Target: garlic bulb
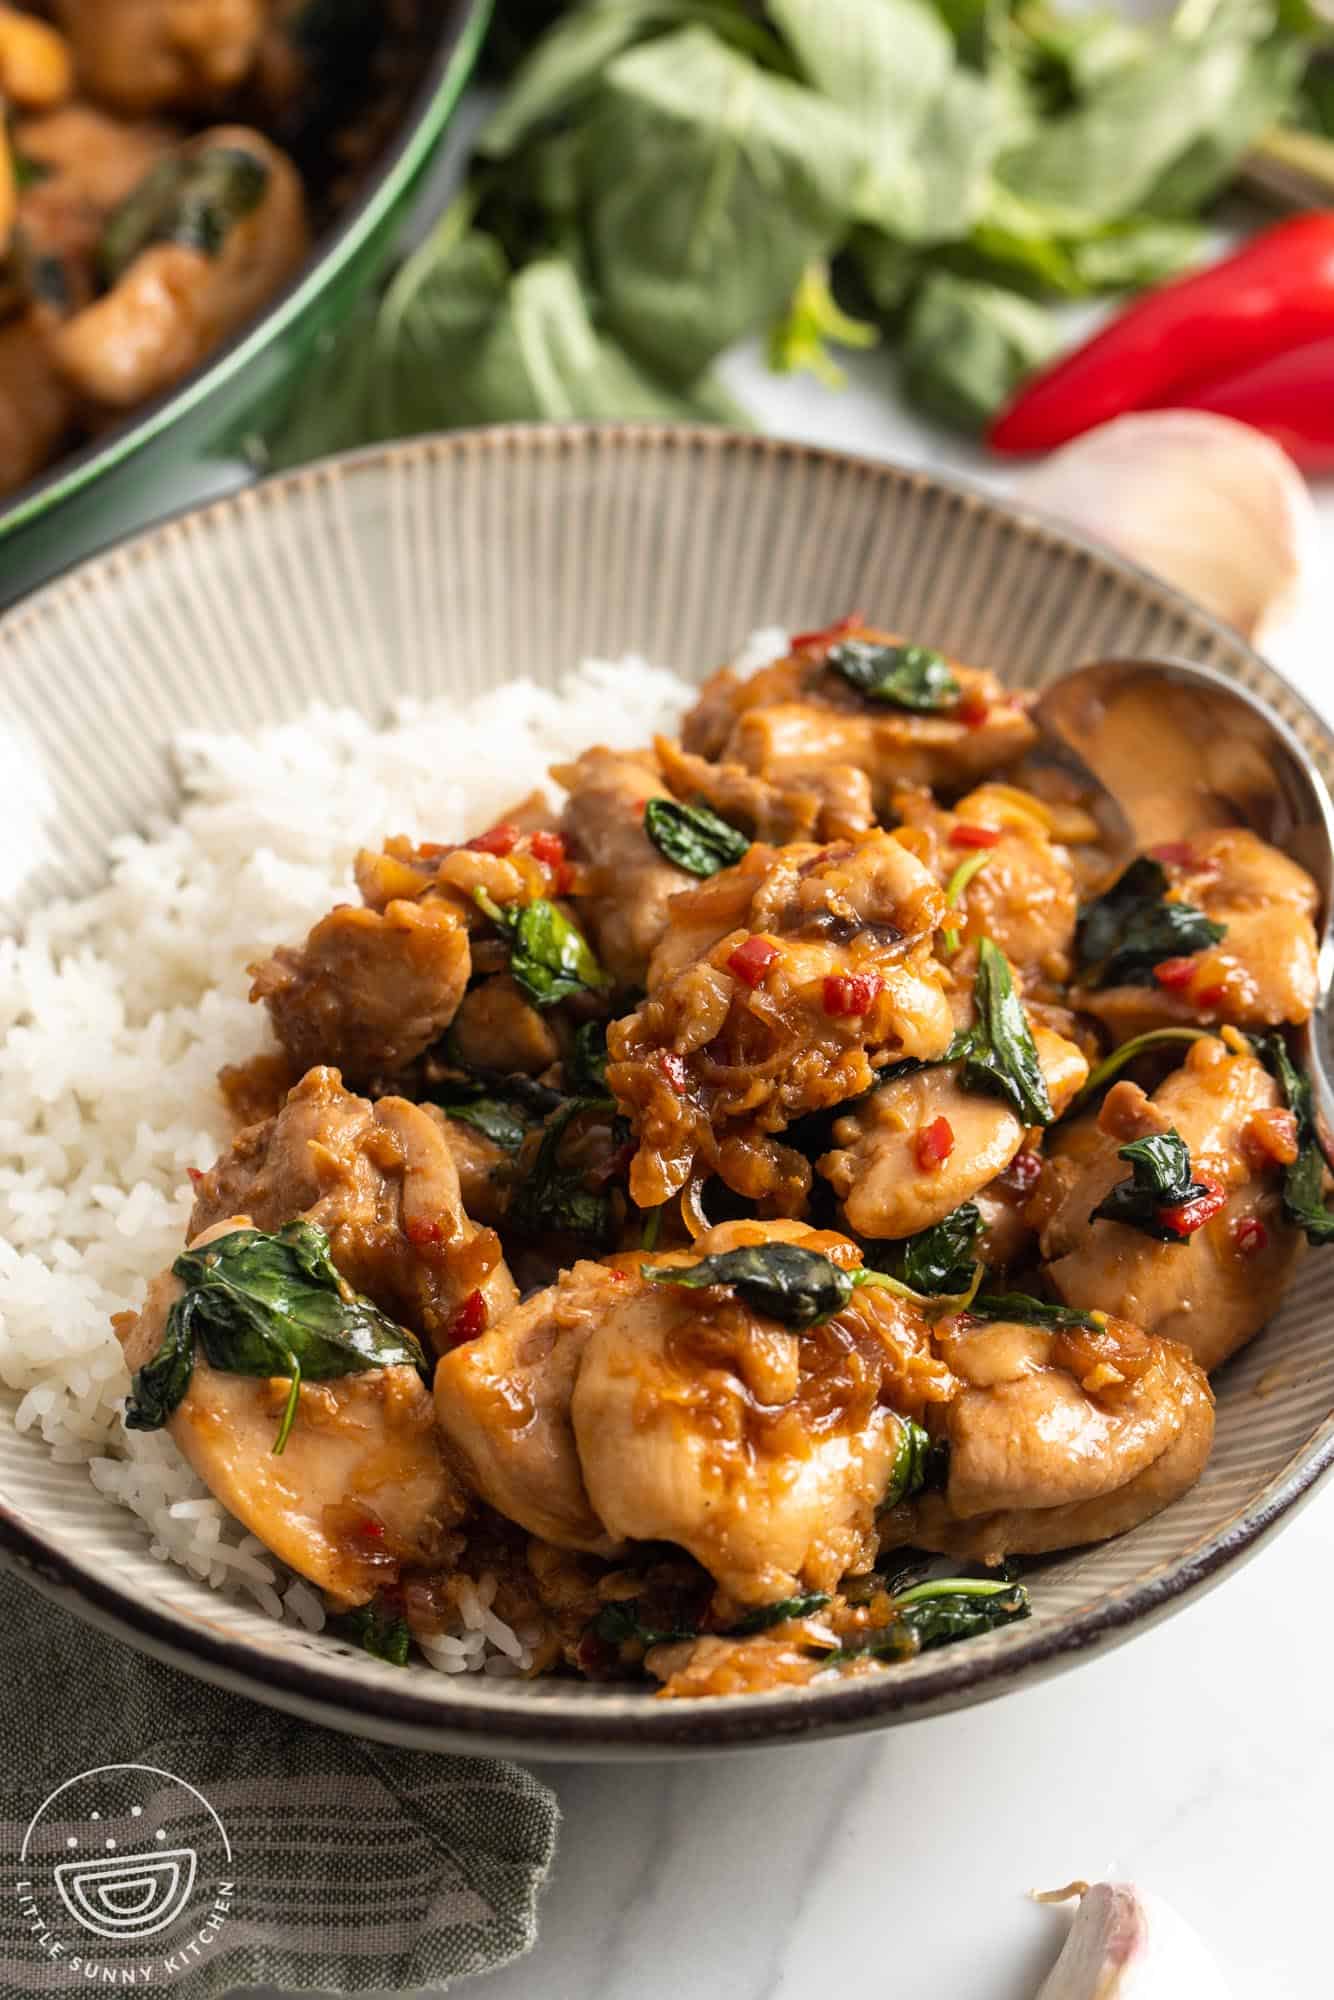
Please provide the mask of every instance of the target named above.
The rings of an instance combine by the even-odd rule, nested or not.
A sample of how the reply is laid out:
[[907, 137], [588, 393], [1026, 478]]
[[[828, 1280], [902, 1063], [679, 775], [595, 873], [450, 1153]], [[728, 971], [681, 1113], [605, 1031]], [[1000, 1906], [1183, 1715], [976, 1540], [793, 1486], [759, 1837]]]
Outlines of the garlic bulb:
[[1071, 1886], [1081, 1899], [1065, 1946], [1036, 2000], [1230, 2000], [1220, 1968], [1198, 1935], [1166, 1902], [1130, 1883], [1102, 1883]]
[[1048, 457], [1016, 487], [1014, 497], [1077, 527], [1161, 575], [1258, 643], [1268, 640], [1297, 607], [1305, 575], [1315, 556], [1317, 525], [1311, 498], [1298, 470], [1279, 446], [1247, 425], [1203, 412], [1164, 410], [1129, 414], [1092, 430]]

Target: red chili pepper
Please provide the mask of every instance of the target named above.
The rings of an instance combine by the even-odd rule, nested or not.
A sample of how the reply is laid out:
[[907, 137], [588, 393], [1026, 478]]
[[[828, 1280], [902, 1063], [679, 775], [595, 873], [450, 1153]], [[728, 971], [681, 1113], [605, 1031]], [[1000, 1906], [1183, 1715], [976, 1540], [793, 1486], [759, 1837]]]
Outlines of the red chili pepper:
[[1164, 864], [1186, 867], [1194, 866], [1196, 857], [1190, 845], [1184, 841], [1173, 841], [1159, 844], [1148, 849], [1149, 857]]
[[190, 1166], [187, 1170], [188, 1177], [192, 1183], [197, 1185], [204, 1177], [203, 1171]]
[[768, 968], [779, 955], [779, 947], [767, 936], [753, 934], [732, 950], [727, 961], [728, 968], [736, 977], [753, 990], [760, 985]]
[[825, 976], [823, 983], [823, 1007], [826, 1014], [834, 1017], [864, 1015], [884, 987], [884, 980], [876, 974], [842, 976]]
[[1153, 977], [1158, 984], [1168, 990], [1176, 990], [1187, 986], [1195, 973], [1197, 962], [1193, 957], [1180, 956], [1166, 959], [1153, 966]]
[[1002, 830], [977, 824], [961, 823], [950, 832], [949, 841], [951, 845], [969, 849], [989, 849], [998, 844], [1002, 837]]
[[404, 1233], [411, 1244], [415, 1247], [424, 1247], [440, 1242], [442, 1234], [440, 1221], [423, 1218], [414, 1218], [404, 1223]]
[[512, 851], [521, 837], [520, 828], [508, 823], [502, 823], [465, 843], [467, 850], [483, 852], [498, 856], [506, 856]]
[[923, 1171], [932, 1171], [941, 1165], [950, 1155], [954, 1146], [954, 1136], [951, 1124], [947, 1118], [940, 1116], [929, 1124], [920, 1128], [916, 1136], [915, 1153], [918, 1167]]
[[864, 626], [866, 622], [865, 613], [853, 612], [826, 627], [793, 635], [790, 641], [791, 652], [810, 651], [836, 643], [839, 639]]
[[1235, 1247], [1239, 1254], [1247, 1257], [1257, 1255], [1269, 1246], [1269, 1233], [1263, 1222], [1254, 1217], [1242, 1217], [1233, 1227], [1232, 1234]]
[[1210, 985], [1198, 991], [1193, 997], [1196, 1007], [1203, 1009], [1215, 1009], [1223, 1005], [1227, 998], [1227, 988], [1220, 983]]
[[978, 728], [986, 722], [990, 713], [990, 704], [978, 688], [966, 689], [954, 712], [954, 718], [969, 728]]
[[[1180, 405], [1197, 390], [1232, 376], [1266, 358], [1334, 335], [1334, 211], [1314, 211], [1286, 220], [1255, 236], [1233, 256], [1146, 294], [1090, 340], [1024, 385], [991, 425], [988, 441], [999, 451], [1021, 453], [1050, 449], [1129, 410]], [[1327, 431], [1334, 419], [1309, 412], [1311, 424]], [[1326, 372], [1324, 392], [1328, 408], [1330, 375]]]
[[1041, 1154], [1030, 1148], [1018, 1153], [998, 1178], [1008, 1188], [1019, 1194], [1029, 1194], [1041, 1176], [1043, 1163]]
[[475, 1289], [466, 1296], [448, 1321], [445, 1331], [445, 1342], [451, 1349], [477, 1338], [486, 1328], [488, 1316], [487, 1303], [481, 1290]]
[[531, 834], [529, 845], [531, 853], [538, 861], [551, 868], [558, 869], [564, 864], [566, 856], [565, 842], [559, 834], [543, 829]]
[[358, 1525], [358, 1531], [363, 1538], [370, 1540], [378, 1540], [383, 1538], [385, 1531], [384, 1524], [372, 1517], [367, 1515]]
[[687, 1072], [684, 1059], [674, 1051], [664, 1050], [659, 1052], [656, 1058], [657, 1067], [674, 1093], [678, 1095], [684, 1095], [687, 1087]]
[[1173, 396], [1171, 405], [1236, 419], [1262, 432], [1282, 447], [1302, 469], [1317, 476], [1334, 471], [1334, 334], [1255, 359]]
[[1157, 1210], [1157, 1217], [1161, 1227], [1171, 1230], [1178, 1238], [1191, 1235], [1211, 1219], [1225, 1203], [1227, 1195], [1223, 1185], [1201, 1174], [1199, 1180], [1207, 1192], [1193, 1200], [1173, 1205], [1162, 1205]]

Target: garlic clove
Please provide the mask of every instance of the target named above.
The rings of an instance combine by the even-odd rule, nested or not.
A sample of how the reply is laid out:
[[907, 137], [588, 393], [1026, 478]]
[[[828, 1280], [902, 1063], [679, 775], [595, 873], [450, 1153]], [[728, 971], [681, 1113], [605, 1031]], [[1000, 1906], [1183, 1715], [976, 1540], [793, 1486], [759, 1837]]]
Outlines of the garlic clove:
[[1071, 1885], [1081, 1899], [1065, 1946], [1036, 2000], [1230, 2000], [1219, 1966], [1200, 1937], [1169, 1904], [1133, 1884], [1100, 1882], [1091, 1886]]
[[1164, 577], [1256, 642], [1267, 640], [1297, 609], [1306, 577], [1316, 561], [1318, 529], [1312, 499], [1297, 468], [1277, 444], [1245, 424], [1203, 412], [1166, 410], [1129, 414], [1094, 429], [1048, 457], [1016, 486], [1013, 496], [1082, 530]]

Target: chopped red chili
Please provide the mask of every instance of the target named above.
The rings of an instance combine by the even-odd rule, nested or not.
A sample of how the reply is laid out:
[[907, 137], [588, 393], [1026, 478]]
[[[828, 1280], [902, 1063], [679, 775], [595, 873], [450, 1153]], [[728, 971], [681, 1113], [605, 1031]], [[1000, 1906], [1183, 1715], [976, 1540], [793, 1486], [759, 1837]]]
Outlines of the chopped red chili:
[[1179, 1237], [1189, 1236], [1202, 1227], [1221, 1209], [1227, 1198], [1226, 1190], [1221, 1184], [1205, 1175], [1198, 1175], [1199, 1180], [1206, 1189], [1206, 1193], [1190, 1201], [1174, 1205], [1163, 1205], [1158, 1208], [1157, 1216], [1161, 1226]]
[[511, 853], [521, 837], [520, 829], [511, 823], [501, 823], [465, 843], [467, 850], [483, 852], [498, 856], [505, 856]]
[[561, 867], [565, 863], [566, 853], [564, 839], [557, 833], [542, 828], [532, 834], [529, 844], [531, 853], [540, 862], [554, 869]]
[[760, 985], [769, 967], [779, 955], [779, 948], [773, 940], [763, 935], [752, 935], [732, 950], [727, 960], [727, 967], [737, 978], [753, 990]]
[[658, 1051], [656, 1059], [657, 1066], [671, 1089], [678, 1095], [685, 1095], [687, 1083], [687, 1073], [684, 1059], [676, 1052], [668, 1050]]
[[999, 1177], [1007, 1188], [1019, 1194], [1028, 1194], [1036, 1184], [1042, 1173], [1042, 1155], [1035, 1150], [1026, 1149], [1018, 1153]]
[[204, 1177], [203, 1171], [193, 1167], [188, 1167], [187, 1172], [188, 1176], [192, 1184], [198, 1184]]
[[1192, 847], [1185, 841], [1169, 841], [1151, 847], [1148, 851], [1151, 858], [1165, 864], [1186, 867], [1193, 866], [1196, 858]]
[[448, 1347], [456, 1347], [476, 1338], [486, 1329], [488, 1313], [485, 1297], [478, 1288], [467, 1295], [452, 1315], [445, 1328], [445, 1339]]
[[1257, 1255], [1269, 1246], [1269, 1233], [1264, 1223], [1255, 1217], [1242, 1217], [1234, 1226], [1232, 1233], [1234, 1245], [1239, 1254], [1247, 1257]]
[[826, 1014], [832, 1016], [855, 1016], [865, 1014], [883, 989], [884, 981], [878, 974], [859, 974], [844, 976], [825, 976], [823, 983], [823, 1007]]
[[367, 1516], [359, 1523], [358, 1531], [363, 1538], [370, 1540], [378, 1540], [383, 1538], [385, 1531], [383, 1523], [371, 1516]]
[[969, 728], [978, 728], [986, 722], [990, 713], [990, 704], [978, 688], [972, 688], [965, 691], [960, 700], [955, 711], [955, 718]]
[[790, 644], [792, 652], [810, 651], [833, 644], [839, 639], [864, 626], [866, 621], [864, 612], [853, 612], [826, 627], [793, 635]]
[[916, 1136], [915, 1152], [918, 1168], [924, 1171], [931, 1171], [939, 1167], [950, 1156], [955, 1143], [953, 1129], [948, 1119], [941, 1115], [927, 1125], [920, 1128]]
[[404, 1232], [409, 1242], [415, 1247], [424, 1247], [441, 1241], [442, 1231], [440, 1221], [424, 1218], [414, 1218], [405, 1222]]
[[949, 839], [951, 845], [969, 849], [988, 849], [998, 844], [1002, 837], [1001, 829], [962, 822], [951, 831]]
[[1154, 966], [1153, 975], [1156, 982], [1165, 989], [1172, 990], [1183, 988], [1189, 983], [1195, 972], [1197, 962], [1193, 957], [1182, 956], [1165, 959]]
[[1199, 990], [1194, 996], [1195, 1004], [1202, 1009], [1215, 1009], [1223, 1005], [1227, 998], [1227, 990], [1224, 984], [1216, 983]]

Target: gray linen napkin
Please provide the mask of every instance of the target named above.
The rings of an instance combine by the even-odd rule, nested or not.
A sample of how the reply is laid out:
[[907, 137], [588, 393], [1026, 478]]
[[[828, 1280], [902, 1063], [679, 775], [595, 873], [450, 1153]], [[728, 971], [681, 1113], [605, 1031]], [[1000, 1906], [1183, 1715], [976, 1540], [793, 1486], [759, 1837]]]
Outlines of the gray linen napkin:
[[0, 1586], [0, 2000], [30, 2000], [33, 1994], [150, 1988], [181, 2000], [217, 2000], [238, 1986], [272, 1985], [300, 1993], [355, 1994], [444, 1990], [459, 1976], [496, 1969], [531, 1948], [537, 1895], [553, 1856], [559, 1812], [551, 1790], [510, 1763], [396, 1750], [313, 1727], [193, 1680], [104, 1638], [6, 1573]]

